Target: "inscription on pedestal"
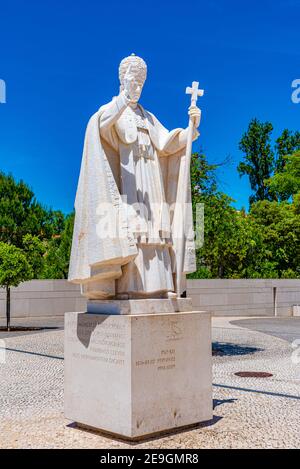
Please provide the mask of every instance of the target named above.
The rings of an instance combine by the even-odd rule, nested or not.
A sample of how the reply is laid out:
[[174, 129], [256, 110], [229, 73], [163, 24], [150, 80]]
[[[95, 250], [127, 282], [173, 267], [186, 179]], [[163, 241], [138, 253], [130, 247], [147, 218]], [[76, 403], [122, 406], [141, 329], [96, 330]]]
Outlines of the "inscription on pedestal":
[[166, 370], [175, 368], [176, 362], [176, 353], [175, 349], [169, 349], [167, 350], [161, 350], [160, 355], [159, 357], [136, 361], [135, 365], [138, 367], [153, 366], [157, 368], [157, 370]]
[[96, 361], [119, 366], [124, 366], [125, 348], [125, 325], [113, 322], [111, 318], [107, 318], [100, 322], [98, 322], [92, 319], [84, 319], [77, 322], [77, 318], [69, 319], [66, 338], [67, 341], [75, 343], [79, 340], [86, 348], [86, 352], [73, 352], [72, 357], [76, 359]]

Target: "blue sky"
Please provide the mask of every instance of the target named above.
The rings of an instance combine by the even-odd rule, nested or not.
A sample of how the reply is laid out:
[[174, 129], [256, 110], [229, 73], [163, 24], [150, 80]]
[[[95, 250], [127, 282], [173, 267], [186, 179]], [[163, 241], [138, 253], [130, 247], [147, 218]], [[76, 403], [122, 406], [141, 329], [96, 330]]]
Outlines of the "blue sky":
[[195, 151], [202, 147], [211, 163], [222, 162], [229, 154], [232, 162], [218, 170], [219, 187], [236, 200], [236, 207], [248, 206], [249, 188], [247, 180], [239, 178], [236, 168], [241, 156], [238, 150], [239, 139], [253, 117], [273, 122], [276, 136], [286, 127], [295, 130], [300, 128], [300, 106], [291, 102], [292, 81], [300, 77], [300, 0], [259, 0], [138, 1], [52, 0], [11, 0], [7, 2], [0, 0], [0, 79], [5, 80], [7, 88], [7, 104], [0, 104], [0, 170], [11, 173], [29, 183], [40, 201], [49, 206], [67, 212], [72, 211], [79, 172], [85, 127], [89, 117], [118, 91], [118, 66], [121, 59], [133, 52], [143, 57], [148, 65], [148, 77], [140, 103], [155, 114], [167, 128], [186, 127], [189, 99], [185, 94], [185, 87], [196, 79], [205, 90], [205, 96], [199, 101], [203, 112], [200, 140], [193, 146]]

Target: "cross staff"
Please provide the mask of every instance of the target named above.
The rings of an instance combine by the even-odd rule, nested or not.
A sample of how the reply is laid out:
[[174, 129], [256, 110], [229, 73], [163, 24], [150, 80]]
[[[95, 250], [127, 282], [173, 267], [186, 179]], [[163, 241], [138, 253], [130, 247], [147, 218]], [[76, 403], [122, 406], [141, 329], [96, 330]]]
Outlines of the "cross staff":
[[196, 106], [197, 101], [198, 97], [202, 97], [204, 94], [204, 90], [199, 89], [199, 82], [193, 82], [192, 85], [192, 87], [187, 87], [186, 90], [186, 94], [191, 94], [191, 106]]
[[[190, 182], [190, 170], [192, 147], [194, 128], [194, 120], [190, 115], [189, 122], [187, 140], [186, 151], [185, 166], [184, 173], [183, 198], [183, 210], [182, 230], [180, 240], [180, 246], [178, 251], [177, 262], [177, 267], [176, 271], [177, 275], [176, 282], [176, 287], [177, 297], [180, 297], [181, 293], [182, 280], [184, 268], [185, 240], [185, 207], [188, 202], [188, 190]], [[204, 90], [199, 89], [199, 82], [193, 82], [191, 87], [186, 87], [186, 94], [191, 94], [191, 107], [197, 106], [196, 105], [198, 97], [204, 96]]]

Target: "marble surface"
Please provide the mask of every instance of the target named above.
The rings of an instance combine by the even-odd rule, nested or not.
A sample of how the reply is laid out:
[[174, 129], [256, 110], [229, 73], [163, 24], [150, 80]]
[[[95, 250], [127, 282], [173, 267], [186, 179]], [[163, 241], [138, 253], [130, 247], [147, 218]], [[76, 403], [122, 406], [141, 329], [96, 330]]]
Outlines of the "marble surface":
[[75, 203], [75, 220], [69, 274], [69, 281], [81, 284], [83, 295], [89, 299], [111, 299], [126, 294], [131, 298], [142, 297], [159, 298], [168, 292], [176, 292], [178, 298], [185, 289], [185, 274], [196, 271], [196, 261], [190, 186], [188, 153], [187, 146], [200, 135], [196, 128], [200, 125], [201, 111], [196, 105], [196, 97], [204, 93], [196, 87], [191, 88], [193, 106], [188, 109], [189, 127], [169, 130], [152, 113], [145, 109], [139, 102], [147, 75], [147, 66], [143, 59], [133, 54], [122, 61], [119, 68], [120, 89], [116, 96], [102, 106], [91, 118], [87, 127], [81, 169]]
[[191, 298], [171, 298], [169, 299], [149, 299], [127, 300], [92, 300], [87, 302], [87, 313], [110, 314], [157, 314], [166, 313], [187, 312], [193, 310]]
[[211, 323], [210, 314], [197, 312], [179, 312], [175, 314], [117, 315], [67, 313], [65, 317], [65, 416], [69, 420], [88, 427], [99, 429], [133, 439], [194, 424], [212, 419], [212, 384]]

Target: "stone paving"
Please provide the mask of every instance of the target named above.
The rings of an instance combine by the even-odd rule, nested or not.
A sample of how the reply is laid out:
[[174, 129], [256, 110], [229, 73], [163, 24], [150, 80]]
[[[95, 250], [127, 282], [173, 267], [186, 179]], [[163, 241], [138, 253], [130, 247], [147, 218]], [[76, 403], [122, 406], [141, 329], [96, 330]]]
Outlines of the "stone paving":
[[[214, 417], [213, 421], [185, 431], [132, 444], [100, 434], [79, 429], [63, 418], [63, 330], [53, 330], [4, 338], [6, 349], [6, 363], [0, 363], [0, 448], [202, 448], [300, 448], [300, 364], [293, 363], [291, 356], [294, 351], [289, 342], [280, 338], [250, 329], [242, 327], [243, 319], [215, 318], [213, 322], [214, 360]], [[254, 371], [269, 371], [274, 377], [265, 379], [240, 378], [233, 374], [238, 371]], [[0, 349], [0, 362], [4, 351]]]

